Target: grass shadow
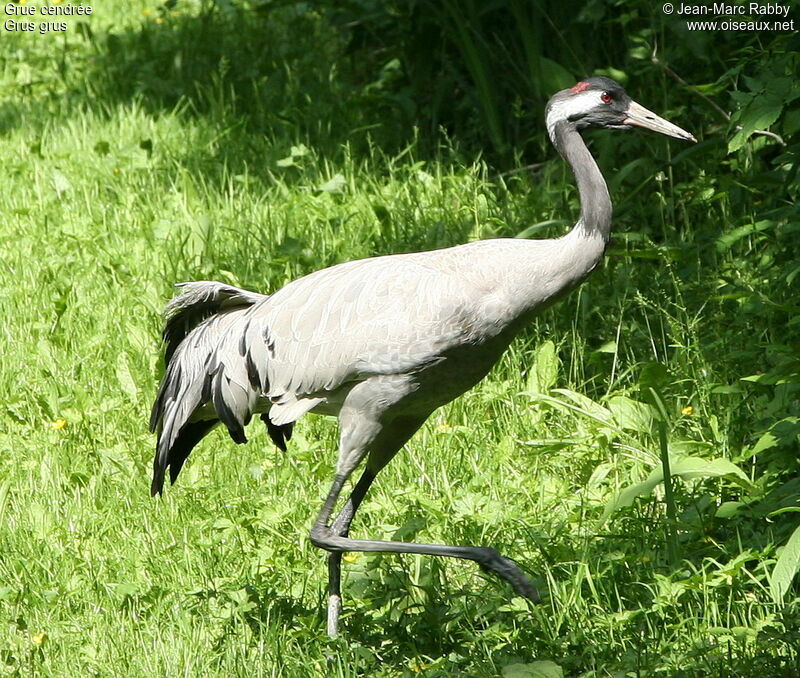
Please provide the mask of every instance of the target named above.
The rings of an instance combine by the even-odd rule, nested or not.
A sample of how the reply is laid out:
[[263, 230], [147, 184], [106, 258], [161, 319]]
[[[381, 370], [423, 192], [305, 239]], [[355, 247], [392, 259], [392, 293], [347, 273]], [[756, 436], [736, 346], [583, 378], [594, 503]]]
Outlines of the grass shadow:
[[298, 3], [266, 3], [250, 7], [206, 3], [195, 14], [173, 11], [167, 3], [143, 18], [137, 27], [100, 35], [85, 33], [94, 50], [83, 81], [85, 99], [107, 109], [136, 100], [151, 115], [177, 110], [209, 121], [224, 138], [212, 157], [203, 158], [199, 148], [188, 154], [200, 166], [258, 166], [268, 148], [280, 142], [295, 143], [302, 141], [327, 157], [337, 157], [346, 145], [357, 155], [368, 151], [373, 137], [380, 138], [383, 149], [398, 148], [409, 139], [413, 121], [381, 88], [379, 67], [359, 65], [346, 54], [347, 30], [333, 24], [325, 14]]

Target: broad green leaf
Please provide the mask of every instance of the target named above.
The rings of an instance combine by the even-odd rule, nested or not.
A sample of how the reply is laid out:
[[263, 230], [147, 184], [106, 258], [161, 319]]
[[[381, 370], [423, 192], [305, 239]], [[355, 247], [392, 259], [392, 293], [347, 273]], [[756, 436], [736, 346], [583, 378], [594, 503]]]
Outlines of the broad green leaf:
[[[739, 467], [726, 459], [707, 460], [702, 458], [688, 456], [679, 458], [670, 461], [670, 469], [672, 474], [687, 479], [691, 479], [707, 477], [727, 477], [745, 486], [751, 486], [749, 478]], [[661, 474], [660, 467], [657, 473]]]
[[740, 128], [729, 142], [728, 147], [729, 152], [733, 152], [742, 147], [756, 130], [765, 130], [777, 120], [786, 105], [790, 103], [800, 96], [800, 88], [794, 78], [782, 77], [776, 78], [772, 77], [769, 83], [769, 87], [765, 88], [763, 83], [753, 78], [749, 84], [754, 90], [753, 94], [735, 97], [743, 108], [736, 113], [731, 121]]
[[612, 513], [618, 509], [632, 505], [637, 497], [649, 495], [652, 491], [662, 480], [648, 478], [647, 480], [630, 486], [618, 493], [611, 501], [607, 502], [600, 520], [600, 524], [604, 523]]
[[800, 437], [800, 418], [790, 416], [778, 421], [771, 426], [746, 453], [745, 458], [749, 458], [767, 450], [777, 447], [787, 447], [795, 445]]
[[762, 435], [752, 448], [749, 449], [746, 456], [748, 458], [769, 449], [776, 447], [779, 443], [777, 437], [770, 431], [768, 431]]
[[[609, 424], [613, 422], [613, 418], [611, 413], [608, 409], [584, 395], [567, 389], [555, 389], [554, 392], [563, 395], [574, 403], [572, 408], [583, 414], [604, 424]], [[563, 404], [568, 405], [568, 403]]]
[[725, 519], [729, 518], [736, 514], [741, 507], [744, 506], [744, 502], [732, 501], [727, 502], [723, 502], [717, 509], [715, 513], [715, 517]]
[[541, 56], [539, 60], [539, 64], [541, 71], [543, 91], [554, 92], [570, 86], [574, 83], [575, 76], [571, 73], [559, 63], [545, 57]]
[[[688, 479], [715, 477], [726, 477], [748, 487], [752, 485], [745, 473], [734, 464], [726, 459], [707, 460], [699, 457], [684, 456], [670, 459], [670, 469], [672, 476], [677, 476]], [[663, 468], [659, 463], [651, 472], [645, 480], [623, 489], [619, 494], [606, 504], [600, 522], [602, 523], [616, 510], [623, 507], [629, 506], [639, 497], [649, 495], [657, 485], [664, 481]]]
[[736, 117], [736, 121], [740, 123], [740, 128], [729, 141], [728, 151], [733, 152], [739, 150], [756, 130], [764, 130], [777, 120], [782, 110], [782, 102], [778, 98], [771, 96], [754, 97]]
[[115, 591], [116, 594], [121, 597], [133, 596], [138, 593], [140, 588], [138, 584], [134, 582], [121, 582], [114, 585]]
[[742, 388], [735, 384], [731, 385], [723, 385], [717, 386], [711, 389], [711, 393], [716, 394], [721, 394], [725, 395], [732, 394], [738, 394], [743, 392]]
[[[778, 365], [766, 372], [739, 378], [743, 381], [758, 383], [764, 385], [774, 385], [788, 383], [793, 384], [800, 383], [800, 361], [794, 360]], [[796, 310], [793, 307], [785, 309], [789, 312], [795, 314]]]
[[734, 229], [718, 237], [716, 241], [716, 247], [718, 251], [724, 251], [728, 249], [739, 240], [753, 234], [759, 233], [776, 227], [776, 222], [769, 220], [762, 220], [755, 223], [745, 225]]
[[346, 180], [342, 174], [338, 173], [323, 184], [317, 189], [323, 192], [334, 193], [341, 192], [346, 185]]
[[558, 373], [559, 363], [554, 344], [552, 341], [546, 341], [537, 348], [534, 359], [533, 365], [529, 372], [526, 387], [526, 392], [533, 394], [547, 393], [556, 383]]
[[800, 568], [800, 526], [798, 526], [781, 552], [778, 558], [770, 578], [770, 590], [774, 603], [781, 603], [790, 585], [792, 580]]
[[612, 413], [616, 422], [621, 428], [646, 433], [650, 432], [652, 428], [653, 414], [651, 406], [624, 396], [614, 396], [608, 400], [607, 404], [608, 408]]
[[553, 661], [546, 660], [523, 664], [519, 663], [509, 665], [503, 668], [501, 672], [502, 678], [563, 678], [563, 669]]
[[617, 352], [618, 348], [617, 342], [613, 340], [606, 342], [596, 349], [595, 350], [596, 353], [608, 353], [612, 354]]

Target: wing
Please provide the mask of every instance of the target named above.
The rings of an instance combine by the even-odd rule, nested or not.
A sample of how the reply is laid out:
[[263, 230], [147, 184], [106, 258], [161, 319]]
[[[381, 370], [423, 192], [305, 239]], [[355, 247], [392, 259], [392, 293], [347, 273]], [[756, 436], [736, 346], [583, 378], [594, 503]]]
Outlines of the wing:
[[321, 397], [349, 381], [358, 381], [373, 375], [412, 372], [439, 360], [444, 350], [467, 338], [469, 327], [467, 321], [470, 296], [459, 277], [430, 266], [419, 255], [397, 255], [342, 264], [301, 278], [272, 295], [254, 314], [246, 343], [249, 348], [266, 335], [270, 356], [267, 362], [267, 395], [278, 404], [305, 397]]

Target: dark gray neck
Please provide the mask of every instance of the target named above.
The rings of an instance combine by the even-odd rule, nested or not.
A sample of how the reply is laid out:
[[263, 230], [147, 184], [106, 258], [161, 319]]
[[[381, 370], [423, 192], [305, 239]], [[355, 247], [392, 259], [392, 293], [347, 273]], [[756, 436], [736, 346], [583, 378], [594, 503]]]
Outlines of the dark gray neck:
[[581, 217], [573, 230], [582, 230], [589, 236], [600, 235], [605, 243], [609, 240], [612, 215], [612, 206], [605, 181], [596, 163], [575, 126], [562, 119], [554, 125], [551, 131], [551, 138], [555, 146], [570, 166], [574, 174], [580, 197]]

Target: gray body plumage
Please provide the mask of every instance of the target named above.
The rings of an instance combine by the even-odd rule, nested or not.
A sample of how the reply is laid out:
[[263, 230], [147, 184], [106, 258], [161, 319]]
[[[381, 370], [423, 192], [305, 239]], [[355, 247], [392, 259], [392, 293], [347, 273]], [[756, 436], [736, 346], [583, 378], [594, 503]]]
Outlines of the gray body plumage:
[[[328, 633], [337, 633], [341, 555], [343, 551], [417, 553], [472, 559], [507, 581], [519, 594], [537, 601], [537, 590], [513, 562], [489, 548], [350, 539], [349, 524], [376, 475], [438, 407], [456, 398], [486, 375], [526, 321], [582, 282], [601, 260], [609, 235], [612, 209], [605, 181], [577, 130], [590, 126], [624, 129], [636, 125], [689, 140], [694, 137], [632, 101], [620, 86], [605, 78], [591, 78], [553, 96], [547, 107], [547, 127], [552, 141], [573, 170], [581, 200], [581, 217], [565, 236], [548, 240], [491, 239], [434, 251], [385, 256], [340, 264], [297, 279], [269, 296], [214, 282], [183, 283], [182, 293], [167, 306], [164, 335], [166, 369], [151, 415], [150, 429], [158, 433], [151, 493], [161, 493], [167, 467], [173, 482], [192, 448], [220, 422], [238, 444], [246, 441], [244, 430], [255, 413], [260, 414], [274, 443], [285, 450], [295, 421], [308, 412], [337, 416], [339, 423], [339, 453], [335, 479], [310, 533], [312, 543], [329, 551]], [[365, 457], [365, 470], [338, 516], [330, 521], [346, 480]]]
[[171, 302], [166, 313], [180, 333], [166, 336], [169, 362], [150, 425], [160, 431], [156, 463], [164, 469], [185, 424], [202, 421], [224, 422], [235, 441], [244, 441], [243, 429], [255, 413], [267, 413], [271, 423], [279, 427], [291, 424], [308, 411], [337, 416], [351, 389], [367, 382], [376, 397], [379, 418], [402, 416], [427, 417], [433, 410], [469, 389], [489, 371], [525, 320], [584, 279], [603, 255], [604, 238], [586, 241], [575, 231], [559, 239], [535, 241], [504, 239], [481, 241], [435, 251], [386, 256], [345, 263], [299, 278], [268, 297], [215, 282], [184, 283], [182, 294]]

